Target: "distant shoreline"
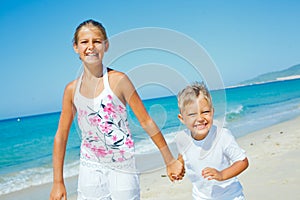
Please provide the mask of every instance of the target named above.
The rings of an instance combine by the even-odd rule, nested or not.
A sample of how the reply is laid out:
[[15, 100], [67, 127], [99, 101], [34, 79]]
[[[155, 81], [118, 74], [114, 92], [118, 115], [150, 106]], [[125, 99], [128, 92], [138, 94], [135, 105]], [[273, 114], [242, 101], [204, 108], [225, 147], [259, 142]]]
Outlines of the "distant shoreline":
[[1, 122], [13, 120], [20, 121], [23, 119], [35, 117], [38, 117], [48, 115], [53, 115], [61, 113], [61, 111], [54, 111], [52, 112], [38, 113], [30, 115], [18, 116], [6, 118], [0, 119], [0, 123]]
[[294, 75], [290, 76], [284, 77], [279, 77], [274, 80], [266, 81], [259, 82], [255, 82], [247, 84], [241, 84], [230, 86], [225, 87], [225, 89], [229, 89], [234, 88], [243, 87], [257, 85], [271, 83], [283, 81], [288, 81], [298, 79], [300, 79], [300, 75]]

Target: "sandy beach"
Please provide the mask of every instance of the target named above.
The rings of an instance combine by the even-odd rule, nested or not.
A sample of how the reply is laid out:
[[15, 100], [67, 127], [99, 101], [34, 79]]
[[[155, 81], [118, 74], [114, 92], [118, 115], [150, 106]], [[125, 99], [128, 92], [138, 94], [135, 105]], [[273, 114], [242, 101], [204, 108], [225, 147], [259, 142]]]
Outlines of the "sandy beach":
[[[300, 182], [300, 117], [287, 121], [249, 134], [243, 137], [236, 139], [241, 147], [246, 150], [250, 165], [248, 169], [239, 176], [239, 180], [243, 186], [245, 195], [247, 200], [277, 200], [281, 199], [290, 200], [300, 198], [300, 189], [299, 191]], [[191, 184], [186, 176], [183, 181], [176, 183], [171, 183], [167, 178], [163, 178], [160, 176], [166, 173], [163, 169], [152, 174], [144, 174], [141, 178], [141, 199], [145, 200], [186, 199], [191, 199]]]
[[[262, 199], [266, 200], [283, 199], [287, 200], [291, 199], [295, 199], [300, 196], [300, 158], [300, 117], [263, 129], [247, 135], [237, 140], [240, 146], [246, 150], [250, 164], [248, 169], [238, 177], [244, 188], [246, 199], [251, 200], [258, 200]], [[183, 181], [172, 183], [168, 180], [164, 167], [154, 171], [141, 174], [141, 200], [173, 200], [191, 199], [191, 184], [186, 176]], [[49, 193], [51, 189], [51, 183], [39, 186], [33, 187], [6, 195], [0, 196], [1, 200], [27, 200], [48, 199]], [[76, 200], [76, 187], [77, 177], [67, 178], [66, 183], [69, 195], [68, 199]]]

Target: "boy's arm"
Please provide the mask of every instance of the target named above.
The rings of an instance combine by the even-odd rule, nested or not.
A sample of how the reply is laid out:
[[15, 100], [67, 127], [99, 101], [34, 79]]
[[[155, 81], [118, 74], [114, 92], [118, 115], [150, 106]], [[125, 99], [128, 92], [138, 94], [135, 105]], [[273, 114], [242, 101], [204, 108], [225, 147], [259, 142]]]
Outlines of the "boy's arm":
[[202, 174], [203, 177], [209, 179], [207, 180], [212, 180], [212, 179], [216, 180], [221, 181], [227, 180], [238, 175], [245, 170], [248, 166], [249, 165], [248, 160], [247, 158], [243, 159], [245, 160], [237, 161], [234, 163], [229, 167], [221, 171], [219, 171], [213, 168], [207, 168], [203, 169]]

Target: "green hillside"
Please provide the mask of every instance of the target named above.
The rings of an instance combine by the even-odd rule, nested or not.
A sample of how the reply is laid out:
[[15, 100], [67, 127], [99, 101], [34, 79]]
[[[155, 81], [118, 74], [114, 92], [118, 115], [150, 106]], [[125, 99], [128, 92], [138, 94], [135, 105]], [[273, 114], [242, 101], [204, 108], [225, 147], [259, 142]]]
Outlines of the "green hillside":
[[252, 79], [247, 80], [240, 83], [240, 84], [245, 85], [259, 83], [264, 82], [275, 81], [279, 78], [291, 76], [298, 75], [300, 75], [300, 64], [296, 65], [295, 65], [287, 69], [279, 71], [276, 71], [268, 73], [263, 74], [256, 77]]

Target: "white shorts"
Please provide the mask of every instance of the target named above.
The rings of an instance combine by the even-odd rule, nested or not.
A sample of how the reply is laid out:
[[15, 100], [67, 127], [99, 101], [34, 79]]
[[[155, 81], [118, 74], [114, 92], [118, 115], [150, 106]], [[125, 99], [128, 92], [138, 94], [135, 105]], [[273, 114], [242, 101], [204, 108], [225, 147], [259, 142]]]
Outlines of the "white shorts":
[[[230, 199], [230, 200], [245, 200], [245, 198], [244, 195], [241, 195], [232, 199]], [[193, 196], [193, 200], [198, 200], [200, 198]], [[227, 197], [226, 199], [228, 199], [229, 200]], [[224, 198], [225, 199], [225, 198]]]
[[140, 196], [139, 177], [137, 173], [128, 172], [116, 170], [105, 168], [100, 169], [98, 168], [93, 168], [80, 164], [78, 183], [78, 195], [77, 200], [139, 200]]

